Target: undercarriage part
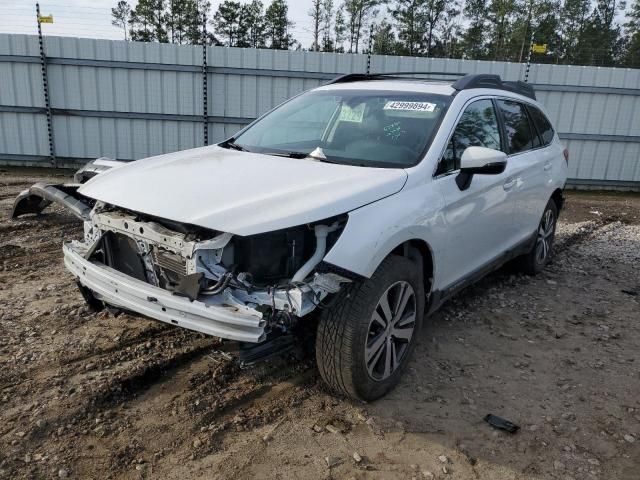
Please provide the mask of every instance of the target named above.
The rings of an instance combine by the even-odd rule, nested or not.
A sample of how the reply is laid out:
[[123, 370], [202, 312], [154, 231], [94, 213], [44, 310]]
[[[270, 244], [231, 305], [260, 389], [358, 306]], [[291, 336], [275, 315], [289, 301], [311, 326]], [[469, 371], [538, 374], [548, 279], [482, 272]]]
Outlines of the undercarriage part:
[[238, 360], [240, 368], [247, 368], [252, 366], [259, 362], [265, 361], [277, 357], [285, 356], [295, 351], [297, 346], [297, 340], [294, 334], [288, 333], [282, 333], [274, 331], [267, 335], [267, 339], [260, 343], [255, 344], [249, 343], [239, 343], [239, 356]]
[[31, 213], [38, 214], [40, 213], [53, 202], [60, 204], [65, 207], [78, 218], [86, 221], [90, 220], [89, 214], [92, 208], [88, 201], [79, 197], [77, 191], [79, 185], [73, 184], [53, 185], [49, 185], [42, 183], [36, 183], [27, 190], [20, 193], [14, 202], [11, 218], [14, 219], [22, 215]]

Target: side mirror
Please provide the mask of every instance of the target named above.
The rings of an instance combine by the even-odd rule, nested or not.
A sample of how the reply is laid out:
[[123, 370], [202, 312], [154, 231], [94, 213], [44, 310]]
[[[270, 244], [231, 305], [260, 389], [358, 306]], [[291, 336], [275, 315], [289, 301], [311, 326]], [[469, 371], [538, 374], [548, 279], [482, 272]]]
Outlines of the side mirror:
[[499, 174], [505, 171], [507, 160], [507, 155], [503, 152], [488, 148], [476, 146], [471, 146], [464, 150], [461, 158], [460, 173], [456, 178], [456, 182], [461, 191], [469, 188], [474, 174]]

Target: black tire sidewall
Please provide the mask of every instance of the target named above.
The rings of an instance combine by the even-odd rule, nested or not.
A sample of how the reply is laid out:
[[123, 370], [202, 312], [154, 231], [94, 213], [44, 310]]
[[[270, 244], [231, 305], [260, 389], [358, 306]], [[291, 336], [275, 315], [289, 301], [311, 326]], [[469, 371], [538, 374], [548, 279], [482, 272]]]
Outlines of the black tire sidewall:
[[[358, 397], [364, 400], [373, 400], [385, 394], [397, 384], [406, 368], [417, 342], [423, 320], [425, 299], [423, 282], [421, 278], [421, 270], [409, 259], [402, 257], [389, 257], [373, 276], [362, 285], [367, 288], [363, 311], [359, 312], [357, 324], [351, 326], [354, 338], [351, 370], [353, 386], [357, 393]], [[381, 297], [390, 286], [399, 281], [406, 281], [413, 287], [416, 300], [416, 323], [413, 335], [401, 364], [387, 379], [377, 381], [371, 378], [366, 368], [365, 357], [365, 349], [371, 317]]]

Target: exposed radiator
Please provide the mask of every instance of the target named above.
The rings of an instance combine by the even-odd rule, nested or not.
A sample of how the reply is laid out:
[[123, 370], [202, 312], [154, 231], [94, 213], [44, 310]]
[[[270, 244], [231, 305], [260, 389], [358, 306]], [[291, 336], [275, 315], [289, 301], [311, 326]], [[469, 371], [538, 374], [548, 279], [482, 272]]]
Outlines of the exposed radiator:
[[187, 268], [186, 259], [179, 255], [154, 246], [152, 251], [154, 263], [164, 270], [168, 270], [179, 275], [183, 276], [187, 275]]

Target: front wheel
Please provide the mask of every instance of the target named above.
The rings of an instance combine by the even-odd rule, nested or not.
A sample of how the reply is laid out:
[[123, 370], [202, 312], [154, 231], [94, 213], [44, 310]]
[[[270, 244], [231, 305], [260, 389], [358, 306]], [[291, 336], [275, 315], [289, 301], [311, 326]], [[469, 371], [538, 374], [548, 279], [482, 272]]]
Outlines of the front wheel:
[[323, 310], [320, 318], [316, 340], [316, 355], [319, 371], [326, 384], [337, 393], [361, 400], [369, 401], [381, 397], [397, 384], [412, 354], [423, 319], [425, 296], [421, 269], [410, 259], [391, 255], [383, 262], [370, 279], [350, 284], [340, 293], [330, 309]]
[[558, 209], [553, 199], [551, 199], [546, 206], [536, 233], [536, 240], [530, 252], [519, 258], [519, 266], [523, 272], [530, 275], [534, 275], [540, 272], [547, 264], [551, 258], [558, 215]]

